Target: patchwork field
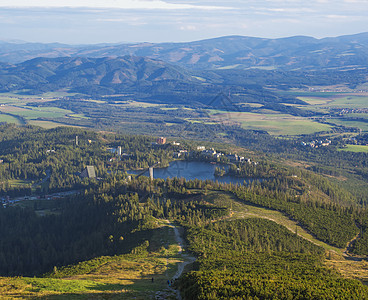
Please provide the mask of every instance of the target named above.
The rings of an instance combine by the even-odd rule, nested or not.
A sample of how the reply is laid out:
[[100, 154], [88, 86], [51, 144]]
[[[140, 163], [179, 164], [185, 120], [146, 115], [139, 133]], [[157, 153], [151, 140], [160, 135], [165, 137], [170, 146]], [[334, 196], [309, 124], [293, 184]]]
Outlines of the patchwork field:
[[60, 126], [69, 126], [58, 122], [54, 122], [53, 119], [64, 119], [66, 124], [70, 120], [89, 119], [81, 113], [77, 113], [70, 110], [49, 106], [30, 106], [29, 103], [33, 104], [37, 103], [41, 104], [50, 101], [56, 100], [60, 97], [70, 95], [62, 92], [57, 93], [48, 93], [41, 96], [6, 94], [0, 94], [0, 122], [14, 123], [20, 125], [27, 124], [34, 125], [46, 128], [52, 128]]
[[237, 112], [231, 113], [215, 113], [211, 115], [212, 119], [221, 122], [226, 122], [239, 123], [244, 129], [257, 130], [264, 130], [273, 135], [290, 135], [311, 134], [317, 132], [328, 131], [332, 128], [330, 125], [318, 123], [305, 118], [282, 114], [266, 114], [242, 112]]
[[[180, 116], [179, 106], [175, 106], [134, 101], [112, 101], [115, 99], [106, 97], [106, 101], [89, 99], [84, 101], [99, 104], [98, 110], [89, 109], [90, 115], [83, 110], [83, 105], [71, 109], [76, 111], [49, 106], [29, 106], [30, 103], [41, 103], [59, 99], [68, 94], [61, 92], [59, 93], [49, 93], [41, 96], [8, 94], [0, 94], [0, 122], [37, 125], [46, 128], [71, 125], [76, 126], [90, 126], [99, 123], [91, 120], [97, 116], [101, 119], [106, 118], [102, 104], [111, 107], [122, 109], [134, 109], [134, 113], [138, 116], [141, 123], [152, 118], [152, 112], [146, 111], [148, 109], [157, 109], [157, 111], [165, 112], [172, 117], [177, 109], [178, 113], [177, 118], [194, 123], [214, 124], [218, 123], [227, 124], [240, 124], [244, 129], [255, 130], [263, 130], [273, 135], [280, 136], [292, 136], [322, 132], [331, 132], [333, 125], [320, 123], [306, 117], [300, 117], [275, 111], [263, 109], [260, 103], [241, 104], [258, 110], [254, 112], [227, 112], [223, 110], [200, 110], [202, 116], [198, 118], [198, 114], [194, 109], [192, 118], [184, 115]], [[363, 93], [304, 92], [294, 91], [281, 93], [294, 96], [309, 104], [308, 105], [288, 104], [283, 105], [315, 112], [317, 117], [319, 113], [325, 114], [324, 118], [330, 123], [347, 127], [360, 128], [363, 132], [368, 132], [368, 112], [364, 109], [368, 109], [368, 95]], [[341, 116], [336, 113], [336, 109], [356, 109]], [[158, 112], [158, 118], [166, 118], [163, 114]], [[175, 123], [169, 121], [164, 123], [170, 126]], [[188, 109], [189, 114], [193, 109]]]

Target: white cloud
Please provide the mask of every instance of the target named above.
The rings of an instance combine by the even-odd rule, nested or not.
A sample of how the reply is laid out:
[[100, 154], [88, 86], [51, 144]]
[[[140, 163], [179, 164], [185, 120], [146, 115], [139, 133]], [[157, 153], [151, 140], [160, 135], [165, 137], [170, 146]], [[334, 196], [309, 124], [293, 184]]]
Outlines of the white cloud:
[[197, 29], [197, 27], [193, 25], [182, 25], [181, 27], [180, 25], [180, 30], [191, 31], [196, 31]]
[[107, 0], [103, 1], [99, 0], [65, 0], [61, 1], [39, 0], [26, 1], [24, 0], [2, 0], [0, 3], [0, 7], [21, 7], [30, 8], [34, 7], [55, 8], [62, 8], [66, 7], [73, 8], [79, 8], [83, 7], [94, 8], [108, 8], [131, 9], [161, 9], [165, 10], [186, 9], [216, 10], [225, 9], [231, 9], [231, 7], [213, 6], [202, 5], [182, 4], [178, 4], [168, 3], [164, 1], [160, 0]]
[[326, 17], [330, 19], [336, 19], [334, 20], [341, 19], [348, 19], [349, 17], [350, 16], [340, 15], [327, 15]]
[[276, 12], [293, 13], [307, 13], [305, 12], [311, 13], [315, 11], [315, 10], [309, 8], [305, 8], [302, 7], [298, 8], [264, 8], [262, 9], [268, 11], [272, 12]]

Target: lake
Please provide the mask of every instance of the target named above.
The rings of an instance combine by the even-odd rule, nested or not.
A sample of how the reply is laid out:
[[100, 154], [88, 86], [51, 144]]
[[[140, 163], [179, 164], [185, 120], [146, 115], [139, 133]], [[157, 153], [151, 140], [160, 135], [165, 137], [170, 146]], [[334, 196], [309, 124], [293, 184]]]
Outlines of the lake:
[[[248, 179], [240, 178], [232, 176], [227, 176], [218, 177], [214, 176], [216, 166], [227, 169], [229, 166], [222, 164], [212, 164], [208, 162], [192, 161], [175, 161], [170, 163], [169, 167], [165, 168], [154, 168], [154, 178], [159, 178], [164, 179], [176, 177], [180, 178], [184, 178], [187, 180], [199, 179], [200, 180], [211, 180], [216, 181], [223, 183], [244, 184], [244, 180], [248, 183], [255, 179]], [[138, 174], [142, 172], [140, 169], [136, 171], [128, 171], [129, 174]], [[149, 177], [148, 170], [143, 174]]]

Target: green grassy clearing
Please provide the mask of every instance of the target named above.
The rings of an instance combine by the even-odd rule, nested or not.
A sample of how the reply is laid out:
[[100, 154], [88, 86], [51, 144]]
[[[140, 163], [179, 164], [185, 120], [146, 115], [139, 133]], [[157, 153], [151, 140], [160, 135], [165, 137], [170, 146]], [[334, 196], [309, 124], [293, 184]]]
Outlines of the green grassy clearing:
[[311, 105], [327, 105], [331, 100], [325, 98], [315, 97], [299, 97], [297, 98]]
[[13, 123], [19, 125], [21, 125], [21, 123], [17, 118], [10, 115], [0, 114], [0, 122]]
[[88, 102], [90, 102], [100, 104], [108, 103], [106, 101], [98, 100], [87, 99], [83, 101]]
[[87, 117], [83, 114], [78, 114], [72, 113], [74, 114], [70, 114], [67, 116], [77, 119], [89, 119], [91, 118]]
[[368, 98], [367, 96], [363, 96], [349, 95], [351, 96], [338, 97], [334, 97], [331, 102], [329, 102], [328, 106], [331, 107], [340, 107], [359, 108], [367, 108], [368, 106]]
[[13, 179], [15, 180], [10, 180], [8, 181], [11, 186], [21, 186], [25, 185], [32, 184], [32, 181], [28, 180], [21, 180]]
[[263, 104], [257, 103], [238, 103], [243, 106], [247, 106], [257, 108], [259, 108], [263, 106]]
[[330, 92], [319, 92], [307, 91], [303, 91], [295, 89], [296, 90], [285, 91], [281, 91], [277, 92], [280, 94], [291, 95], [298, 97], [314, 97], [325, 98], [329, 98], [333, 96], [339, 95], [350, 94], [348, 93]]
[[368, 108], [368, 96], [364, 94], [361, 95], [352, 93], [328, 93], [325, 95], [321, 95], [321, 93], [309, 93], [306, 96], [305, 93], [295, 93], [295, 96], [301, 100], [302, 100], [313, 106], [320, 106], [334, 108], [338, 107], [347, 108], [345, 107], [352, 108]]
[[351, 121], [347, 119], [343, 119], [331, 118], [332, 119], [328, 119], [328, 121], [334, 123], [338, 125], [343, 125], [343, 126], [359, 128], [364, 131], [368, 131], [368, 123], [366, 122], [355, 121], [351, 120]]
[[242, 112], [221, 114], [221, 113], [215, 114], [215, 111], [211, 111], [213, 120], [226, 121], [240, 123], [244, 129], [257, 130], [263, 129], [273, 135], [291, 135], [310, 134], [323, 131], [330, 131], [331, 127], [330, 125], [318, 123], [301, 117], [295, 117], [290, 115], [273, 113], [271, 114], [265, 114]]
[[54, 107], [29, 107], [15, 106], [5, 105], [0, 107], [0, 111], [4, 113], [10, 114], [14, 116], [18, 116], [26, 119], [29, 120], [40, 118], [60, 118], [64, 117], [68, 114], [72, 114], [75, 112]]
[[35, 120], [30, 120], [29, 119], [28, 124], [41, 127], [47, 129], [49, 129], [63, 126], [72, 127], [81, 128], [85, 128], [82, 126], [74, 126], [60, 123], [56, 122], [49, 121]]
[[240, 64], [233, 64], [235, 65], [230, 65], [217, 68], [219, 70], [225, 70], [234, 69], [240, 66]]
[[341, 149], [338, 150], [340, 151], [344, 151], [357, 152], [361, 152], [368, 153], [368, 146], [364, 145], [345, 145], [347, 146]]
[[48, 92], [41, 95], [41, 97], [46, 98], [54, 98], [63, 97], [74, 96], [78, 94], [79, 93], [72, 93], [65, 91], [59, 91], [55, 92]]
[[126, 101], [122, 103], [121, 104], [125, 105], [123, 106], [139, 107], [143, 108], [156, 107], [162, 106], [163, 105], [159, 104], [143, 102], [134, 101], [130, 100], [131, 101]]
[[176, 107], [162, 107], [159, 109], [166, 111], [173, 110], [177, 110], [180, 108]]

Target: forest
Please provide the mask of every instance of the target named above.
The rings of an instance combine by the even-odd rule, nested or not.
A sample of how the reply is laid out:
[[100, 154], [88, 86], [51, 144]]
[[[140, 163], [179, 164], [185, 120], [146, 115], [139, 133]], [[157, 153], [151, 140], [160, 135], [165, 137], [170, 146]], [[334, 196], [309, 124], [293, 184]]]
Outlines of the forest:
[[[365, 299], [368, 289], [358, 281], [344, 278], [336, 271], [324, 266], [325, 250], [271, 220], [255, 218], [234, 218], [232, 207], [209, 200], [208, 193], [230, 195], [240, 203], [280, 212], [319, 240], [342, 249], [355, 238], [348, 255], [368, 255], [367, 239], [368, 213], [355, 194], [323, 175], [324, 171], [316, 168], [303, 169], [284, 164], [275, 157], [277, 149], [271, 147], [268, 154], [242, 149], [244, 155], [248, 154], [257, 159], [257, 163], [247, 162], [230, 163], [226, 158], [220, 158], [229, 165], [228, 171], [232, 176], [256, 179], [244, 186], [207, 180], [187, 180], [183, 178], [151, 179], [144, 176], [128, 176], [126, 170], [146, 168], [158, 161], [164, 166], [173, 160], [173, 154], [177, 149], [170, 141], [164, 147], [153, 147], [154, 137], [90, 131], [76, 128], [59, 128], [47, 130], [30, 126], [0, 125], [0, 175], [2, 196], [42, 196], [51, 192], [75, 190], [73, 195], [51, 200], [25, 200], [20, 204], [0, 206], [0, 276], [39, 276], [57, 278], [78, 269], [68, 266], [103, 256], [112, 256], [143, 251], [155, 251], [160, 246], [153, 238], [155, 232], [161, 230], [160, 221], [167, 220], [183, 227], [188, 251], [197, 258], [192, 270], [175, 283], [187, 299], [237, 299], [241, 298], [298, 299], [318, 298], [333, 299]], [[364, 154], [341, 154], [334, 156], [334, 148], [317, 151], [301, 148], [295, 143], [293, 152], [283, 154], [292, 156], [298, 151], [328, 167], [328, 157], [340, 161], [343, 172], [352, 168], [355, 159], [362, 159], [359, 169], [365, 171]], [[88, 165], [95, 166], [97, 178], [81, 178], [79, 173]], [[217, 144], [213, 142], [206, 145], [230, 154], [235, 145]], [[200, 144], [196, 141], [183, 139], [180, 146], [191, 152]], [[252, 132], [254, 136], [260, 136], [260, 143], [277, 143], [271, 139], [267, 140], [262, 132]], [[48, 213], [40, 214], [40, 206], [52, 206]], [[113, 150], [122, 146], [123, 155], [119, 158]], [[194, 160], [202, 159], [198, 154], [184, 158]], [[284, 144], [294, 144], [285, 139]], [[216, 162], [216, 157], [207, 161]], [[341, 141], [336, 140], [333, 148]]]
[[259, 219], [248, 219], [229, 222], [224, 221], [212, 223], [201, 227], [193, 227], [187, 230], [187, 238], [191, 248], [199, 257], [196, 269], [190, 272], [178, 283], [185, 298], [190, 299], [320, 299], [368, 299], [367, 287], [356, 281], [343, 279], [335, 272], [323, 266], [323, 250], [317, 246], [292, 234], [281, 226], [267, 220]]

